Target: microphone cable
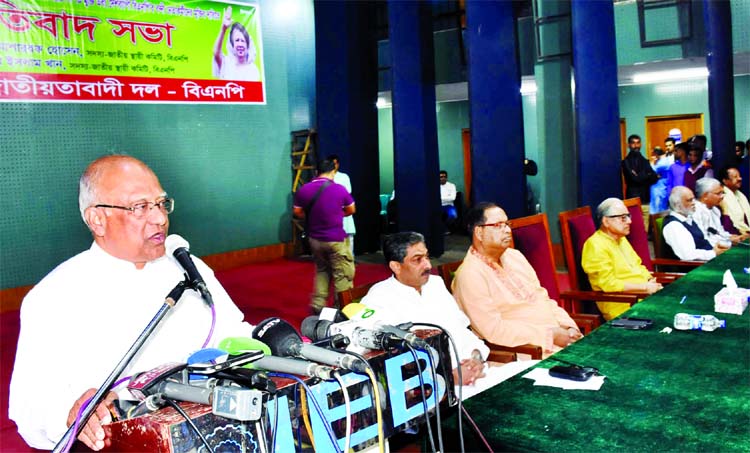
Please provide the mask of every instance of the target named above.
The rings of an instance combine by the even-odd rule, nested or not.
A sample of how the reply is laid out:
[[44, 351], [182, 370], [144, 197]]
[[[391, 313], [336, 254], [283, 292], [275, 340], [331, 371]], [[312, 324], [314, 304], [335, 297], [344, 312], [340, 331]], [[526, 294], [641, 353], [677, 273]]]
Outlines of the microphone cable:
[[163, 398], [166, 403], [173, 408], [185, 419], [188, 424], [195, 432], [199, 437], [209, 453], [214, 453], [214, 451], [203, 434], [198, 428], [193, 421], [183, 409], [172, 399], [168, 397], [164, 396]]
[[380, 397], [380, 393], [375, 373], [367, 360], [361, 354], [351, 351], [346, 352], [356, 357], [363, 361], [366, 365], [365, 371], [369, 378], [372, 386], [376, 409], [376, 419], [378, 427], [378, 437], [379, 453], [385, 453], [385, 441], [383, 423], [382, 409]]
[[[436, 408], [437, 433], [440, 451], [443, 452], [442, 429], [442, 422], [440, 408], [439, 389], [436, 366], [433, 362], [432, 354], [428, 351], [424, 351], [427, 352], [428, 361], [434, 385], [433, 394], [435, 400]], [[446, 389], [446, 394], [449, 395], [447, 387]]]
[[[414, 347], [406, 342], [402, 342], [411, 353], [417, 369], [417, 374], [420, 384], [421, 396], [423, 405], [423, 409], [428, 432], [428, 436], [433, 453], [437, 453], [433, 434], [429, 416], [429, 410], [426, 397], [426, 392], [419, 362], [419, 358]], [[441, 446], [440, 452], [443, 451]], [[443, 442], [439, 440], [441, 444]]]
[[299, 392], [300, 400], [300, 415], [302, 419], [304, 425], [307, 431], [312, 445], [315, 451], [315, 442], [314, 435], [312, 430], [311, 421], [309, 415], [309, 405], [307, 401], [307, 395], [304, 389], [300, 389], [296, 385], [295, 390]]
[[346, 417], [345, 424], [345, 437], [344, 452], [349, 452], [350, 448], [351, 438], [351, 410], [350, 399], [347, 388], [338, 370], [331, 374], [341, 387], [344, 400]]
[[461, 406], [461, 411], [462, 411], [459, 415], [459, 420], [461, 417], [461, 413], [465, 416], [487, 449], [489, 453], [495, 453], [491, 447], [479, 428], [464, 406]]
[[208, 335], [206, 339], [201, 347], [201, 349], [206, 348], [210, 341], [213, 335], [216, 323], [217, 317], [215, 306], [216, 305], [212, 303], [210, 306], [211, 310], [212, 320], [210, 328]]
[[[327, 420], [318, 402], [305, 382], [300, 378], [298, 376], [286, 373], [276, 372], [268, 372], [269, 376], [285, 378], [293, 380], [297, 382], [305, 389], [306, 393], [310, 395], [309, 398], [313, 403], [313, 405], [320, 416], [323, 423], [322, 423], [337, 453], [342, 453], [336, 441], [336, 437], [332, 430], [330, 423], [326, 423]], [[310, 436], [312, 440], [312, 430], [310, 430]]]
[[[91, 401], [91, 397], [81, 405], [74, 421], [74, 427], [73, 432], [78, 432], [78, 428], [80, 424], [80, 418], [84, 410], [87, 408]], [[111, 386], [109, 390], [112, 391], [120, 385], [125, 382], [129, 380], [132, 376], [127, 376], [119, 379]], [[62, 450], [63, 453], [68, 453], [72, 447], [72, 445], [76, 440], [75, 436], [71, 436], [67, 443]]]
[[437, 324], [427, 323], [420, 323], [422, 322], [414, 324], [416, 325], [430, 327], [438, 329], [444, 333], [448, 338], [451, 347], [456, 360], [457, 368], [456, 366], [458, 382], [458, 403], [457, 401], [459, 415], [457, 418], [460, 445], [462, 453], [465, 451], [463, 430], [462, 421], [460, 414], [463, 409], [462, 399], [463, 401], [462, 390], [463, 385], [462, 382], [462, 372], [460, 363], [461, 363], [456, 343], [451, 334], [445, 329]]

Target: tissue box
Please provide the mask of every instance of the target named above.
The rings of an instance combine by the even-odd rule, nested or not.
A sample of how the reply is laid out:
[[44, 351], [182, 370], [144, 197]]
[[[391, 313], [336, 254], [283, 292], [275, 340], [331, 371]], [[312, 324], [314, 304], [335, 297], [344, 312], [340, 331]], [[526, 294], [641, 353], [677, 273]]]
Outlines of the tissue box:
[[750, 290], [743, 288], [731, 288], [723, 287], [714, 297], [715, 304], [714, 308], [715, 312], [722, 313], [727, 313], [741, 315], [748, 306], [748, 299], [750, 296]]

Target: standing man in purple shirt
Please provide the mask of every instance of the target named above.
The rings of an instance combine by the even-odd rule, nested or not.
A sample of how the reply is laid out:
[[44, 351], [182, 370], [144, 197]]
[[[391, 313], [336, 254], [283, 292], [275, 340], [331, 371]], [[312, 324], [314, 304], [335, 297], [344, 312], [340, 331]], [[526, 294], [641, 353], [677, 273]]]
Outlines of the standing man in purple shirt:
[[355, 214], [355, 202], [345, 187], [332, 182], [336, 171], [334, 162], [328, 158], [319, 162], [317, 168], [318, 176], [295, 192], [293, 211], [295, 216], [306, 220], [306, 230], [309, 238], [310, 246], [316, 267], [316, 273], [314, 281], [314, 291], [311, 304], [313, 312], [318, 313], [325, 307], [329, 292], [330, 281], [333, 277], [334, 287], [336, 292], [352, 288], [355, 270], [353, 257], [347, 242], [347, 235], [343, 228], [343, 217]]
[[689, 164], [687, 160], [688, 153], [691, 147], [687, 142], [681, 142], [675, 145], [674, 154], [674, 162], [670, 167], [668, 175], [667, 193], [669, 194], [674, 187], [684, 185], [684, 176]]

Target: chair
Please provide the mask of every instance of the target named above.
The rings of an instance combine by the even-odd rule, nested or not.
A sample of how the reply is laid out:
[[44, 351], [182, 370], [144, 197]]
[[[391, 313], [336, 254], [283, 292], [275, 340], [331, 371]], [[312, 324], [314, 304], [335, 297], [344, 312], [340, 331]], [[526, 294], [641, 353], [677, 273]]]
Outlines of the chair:
[[456, 271], [463, 261], [461, 260], [453, 262], [447, 263], [438, 266], [437, 268], [438, 274], [443, 280], [448, 291], [452, 293], [452, 281], [454, 277]]
[[677, 267], [693, 269], [705, 263], [700, 261], [688, 261], [676, 259], [668, 253], [666, 244], [664, 242], [662, 234], [663, 224], [664, 219], [669, 213], [669, 211], [663, 211], [663, 212], [651, 214], [650, 220], [652, 228], [654, 243], [654, 249], [657, 259], [664, 260], [673, 269]]
[[587, 334], [599, 326], [601, 322], [600, 316], [573, 312], [573, 302], [579, 302], [594, 299], [601, 296], [601, 292], [587, 291], [569, 291], [561, 292], [559, 287], [547, 215], [542, 213], [512, 220], [513, 247], [521, 252], [533, 267], [541, 284], [547, 291], [551, 299], [557, 301], [559, 306], [567, 310], [583, 333]]
[[[558, 213], [565, 259], [569, 274], [572, 290], [591, 292], [591, 287], [586, 274], [582, 267], [581, 260], [583, 247], [586, 241], [596, 230], [590, 207], [586, 206]], [[602, 301], [626, 303], [632, 306], [638, 299], [639, 294], [593, 292], [599, 296], [590, 300], [594, 301], [598, 300]], [[576, 313], [580, 304], [574, 304], [571, 312]]]
[[338, 292], [336, 296], [339, 304], [339, 309], [343, 309], [343, 308], [351, 303], [357, 302], [363, 298], [367, 293], [372, 286], [378, 282], [372, 282], [367, 284], [358, 286], [345, 290]]
[[[654, 236], [654, 245], [656, 257], [652, 258], [648, 242], [648, 238], [641, 211], [640, 202], [640, 198], [637, 197], [623, 200], [624, 203], [631, 215], [631, 224], [630, 233], [627, 238], [633, 248], [639, 256], [644, 266], [651, 271], [660, 283], [670, 283], [684, 274], [653, 272], [659, 269], [675, 268], [676, 267], [692, 269], [696, 266], [689, 262], [661, 257], [656, 251], [657, 234], [652, 220], [652, 233]], [[664, 213], [651, 214], [650, 218], [666, 214]], [[661, 236], [659, 233], [659, 246], [661, 249]]]

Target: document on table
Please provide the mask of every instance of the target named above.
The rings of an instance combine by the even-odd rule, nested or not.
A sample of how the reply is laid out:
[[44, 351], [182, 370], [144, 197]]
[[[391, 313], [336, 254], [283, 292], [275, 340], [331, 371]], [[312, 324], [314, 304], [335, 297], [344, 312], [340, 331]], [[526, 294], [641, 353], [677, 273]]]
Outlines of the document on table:
[[606, 376], [592, 376], [588, 381], [577, 381], [549, 376], [549, 369], [543, 368], [535, 368], [523, 376], [525, 378], [531, 379], [535, 381], [534, 386], [545, 386], [556, 387], [568, 390], [599, 390], [603, 384], [604, 380]]

